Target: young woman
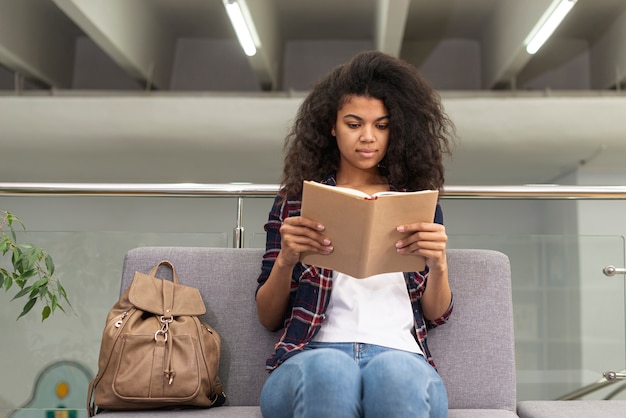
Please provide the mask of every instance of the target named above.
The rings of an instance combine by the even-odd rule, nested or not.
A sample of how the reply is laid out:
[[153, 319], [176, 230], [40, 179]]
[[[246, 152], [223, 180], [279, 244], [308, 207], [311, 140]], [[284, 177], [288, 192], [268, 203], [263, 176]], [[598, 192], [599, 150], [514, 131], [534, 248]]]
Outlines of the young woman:
[[423, 272], [399, 272], [356, 279], [339, 272], [302, 264], [299, 260], [301, 253], [311, 251], [327, 254], [333, 251], [333, 237], [324, 235], [324, 226], [299, 215], [303, 180], [313, 180], [332, 185], [357, 189], [369, 194], [386, 190], [406, 191], [442, 188], [444, 182], [443, 155], [450, 152], [452, 123], [444, 113], [438, 96], [411, 65], [380, 52], [364, 52], [332, 71], [314, 87], [302, 104], [285, 144], [286, 154], [281, 188], [266, 223], [267, 241], [256, 297], [259, 320], [266, 328], [283, 331], [267, 364], [270, 374], [261, 394], [261, 408], [265, 418], [295, 417], [445, 417], [447, 413], [447, 396], [444, 385], [436, 370], [427, 345], [427, 329], [446, 323], [452, 311], [452, 297], [448, 282], [446, 255], [446, 234], [439, 205], [433, 222], [398, 225], [398, 231], [411, 233], [396, 243], [396, 252], [426, 256], [427, 266]]

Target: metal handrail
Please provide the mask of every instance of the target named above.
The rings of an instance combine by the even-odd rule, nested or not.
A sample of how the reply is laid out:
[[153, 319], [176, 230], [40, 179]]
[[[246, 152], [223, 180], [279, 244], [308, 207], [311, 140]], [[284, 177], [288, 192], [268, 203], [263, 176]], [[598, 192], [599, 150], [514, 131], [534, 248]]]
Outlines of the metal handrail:
[[[177, 196], [218, 197], [232, 196], [255, 197], [265, 197], [274, 196], [279, 189], [279, 184], [230, 183], [220, 184], [185, 183], [50, 183], [0, 182], [0, 196], [33, 195], [73, 195], [104, 196], [166, 196], [173, 197]], [[443, 199], [450, 198], [475, 199], [479, 198], [514, 199], [596, 199], [605, 200], [626, 199], [626, 186], [577, 186], [543, 185], [461, 186], [444, 186], [441, 196]]]
[[218, 197], [238, 196], [253, 197], [263, 197], [274, 196], [278, 190], [278, 185], [268, 184], [235, 183], [219, 184], [179, 183], [44, 183], [22, 183], [18, 182], [10, 183], [0, 183], [0, 196], [35, 195], [40, 196], [44, 195], [101, 196], [162, 196], [173, 197], [177, 196]]

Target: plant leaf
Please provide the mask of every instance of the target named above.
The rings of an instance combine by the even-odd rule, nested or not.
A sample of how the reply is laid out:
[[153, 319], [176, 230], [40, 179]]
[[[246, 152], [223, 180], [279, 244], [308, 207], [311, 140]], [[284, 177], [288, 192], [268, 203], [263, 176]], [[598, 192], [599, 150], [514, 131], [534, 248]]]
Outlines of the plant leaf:
[[13, 280], [9, 277], [7, 275], [7, 279], [6, 277], [4, 284], [5, 291], [7, 291], [11, 288], [13, 284]]
[[32, 277], [36, 275], [37, 271], [33, 269], [29, 270], [25, 270], [20, 272], [18, 272], [19, 274], [18, 278], [15, 278], [15, 283], [19, 285], [17, 286], [23, 287], [26, 282]]
[[10, 228], [12, 231], [13, 229], [13, 222], [17, 222], [22, 228], [25, 232], [26, 229], [21, 219], [10, 212], [3, 212], [6, 214], [7, 224]]
[[33, 290], [34, 289], [38, 289], [42, 286], [45, 285], [49, 282], [49, 278], [47, 277], [42, 277], [32, 285]]
[[11, 247], [12, 241], [7, 236], [4, 236], [0, 237], [0, 251], [3, 255], [7, 253]]
[[27, 286], [18, 292], [12, 299], [12, 301], [19, 298], [24, 296], [30, 292], [31, 288], [31, 286]]
[[0, 268], [0, 288], [1, 290], [4, 286], [5, 279], [7, 281], [8, 281], [12, 280], [7, 270]]
[[60, 283], [61, 282], [57, 282], [57, 286], [59, 294], [61, 295], [68, 304], [68, 305], [70, 304], [68, 299], [67, 296], [66, 290], [64, 288]]
[[51, 313], [51, 309], [49, 306], [45, 306], [42, 311], [42, 322], [49, 317]]
[[30, 299], [25, 305], [22, 312], [18, 317], [17, 319], [18, 319], [25, 315], [32, 309], [36, 302], [38, 300], [34, 298], [32, 299]]
[[12, 258], [12, 263], [16, 269], [19, 265], [21, 260], [22, 250], [21, 251], [20, 247], [16, 247], [13, 249]]
[[55, 270], [55, 265], [52, 258], [49, 254], [45, 254], [45, 264], [49, 275], [53, 275]]
[[40, 298], [40, 299], [44, 298], [46, 293], [48, 292], [47, 287], [48, 286], [40, 286], [36, 288], [32, 285], [29, 297], [30, 298]]

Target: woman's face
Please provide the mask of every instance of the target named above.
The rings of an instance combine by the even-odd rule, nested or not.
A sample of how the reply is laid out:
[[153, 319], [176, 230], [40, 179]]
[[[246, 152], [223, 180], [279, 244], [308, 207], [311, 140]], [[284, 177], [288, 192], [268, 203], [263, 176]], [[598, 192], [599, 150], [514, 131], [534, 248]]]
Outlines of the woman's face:
[[386, 108], [381, 100], [369, 97], [353, 96], [346, 100], [342, 107], [338, 110], [336, 122], [331, 132], [336, 139], [340, 153], [340, 169], [359, 169], [369, 171], [374, 170], [386, 154], [389, 138], [389, 116]]

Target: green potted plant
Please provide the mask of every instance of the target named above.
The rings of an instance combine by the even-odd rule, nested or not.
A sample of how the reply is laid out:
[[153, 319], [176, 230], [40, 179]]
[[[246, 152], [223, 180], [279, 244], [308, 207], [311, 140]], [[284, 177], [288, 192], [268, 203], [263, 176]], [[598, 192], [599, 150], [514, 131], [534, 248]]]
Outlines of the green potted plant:
[[57, 310], [66, 311], [65, 306], [71, 308], [66, 292], [61, 283], [55, 275], [55, 266], [52, 258], [44, 249], [29, 243], [17, 243], [16, 227], [26, 233], [26, 228], [21, 220], [10, 212], [0, 210], [0, 257], [9, 257], [12, 268], [6, 269], [0, 266], [0, 288], [8, 293], [14, 284], [19, 289], [10, 301], [20, 299], [27, 300], [18, 319], [29, 313], [38, 302], [44, 303], [41, 313], [42, 322]]

